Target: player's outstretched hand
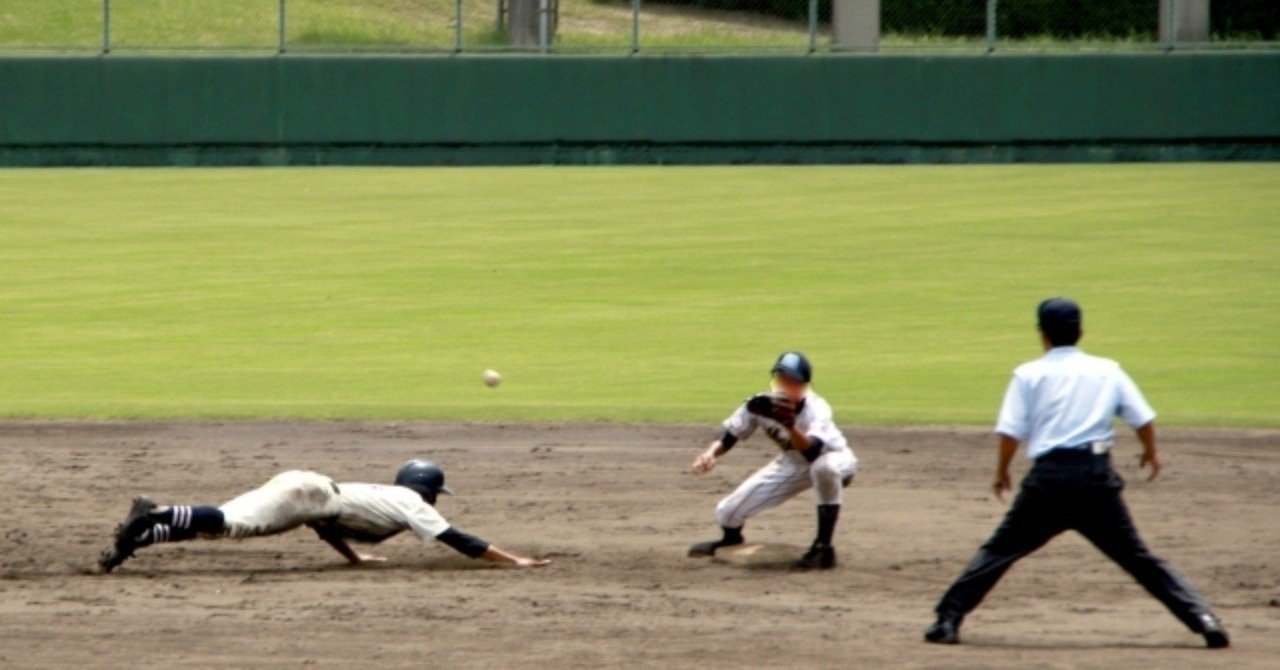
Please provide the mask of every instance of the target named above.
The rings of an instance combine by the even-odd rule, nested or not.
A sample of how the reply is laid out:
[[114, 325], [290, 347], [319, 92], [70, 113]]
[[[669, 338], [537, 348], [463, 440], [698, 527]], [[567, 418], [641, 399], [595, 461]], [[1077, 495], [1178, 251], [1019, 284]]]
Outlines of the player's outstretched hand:
[[388, 561], [386, 557], [378, 555], [361, 553], [357, 553], [358, 561], [353, 564], [358, 565], [368, 563], [380, 563]]
[[524, 568], [539, 567], [547, 565], [552, 561], [548, 559], [533, 558], [518, 555], [504, 550], [493, 545], [490, 545], [480, 557], [485, 560], [496, 563], [507, 564], [517, 567]]
[[700, 454], [695, 460], [691, 468], [692, 472], [696, 475], [701, 475], [711, 472], [715, 467], [717, 460], [714, 454], [708, 451]]

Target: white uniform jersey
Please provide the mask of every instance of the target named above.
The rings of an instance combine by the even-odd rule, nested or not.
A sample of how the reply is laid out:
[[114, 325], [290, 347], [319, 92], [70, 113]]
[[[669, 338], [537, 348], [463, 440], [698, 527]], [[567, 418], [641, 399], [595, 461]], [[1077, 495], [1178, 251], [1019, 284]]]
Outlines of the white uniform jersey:
[[326, 476], [307, 471], [288, 471], [277, 475], [259, 488], [241, 495], [221, 506], [225, 525], [224, 535], [239, 538], [284, 532], [306, 524], [322, 522], [338, 530], [343, 537], [361, 541], [378, 542], [409, 529], [424, 540], [433, 539], [450, 529], [450, 524], [415, 491], [401, 486], [358, 483], [336, 483]]
[[810, 487], [815, 490], [815, 502], [820, 505], [839, 505], [843, 503], [843, 490], [852, 480], [857, 470], [858, 463], [845, 437], [835, 424], [832, 409], [825, 400], [810, 390], [806, 394], [795, 421], [795, 428], [812, 440], [822, 440], [822, 450], [811, 461], [803, 454], [789, 447], [791, 437], [789, 429], [772, 419], [750, 413], [744, 403], [723, 424], [726, 431], [738, 440], [746, 440], [759, 428], [784, 450], [776, 459], [756, 472], [717, 505], [716, 513], [719, 524], [727, 528], [741, 528], [750, 517], [778, 505]]
[[402, 486], [359, 483], [339, 483], [338, 487], [341, 506], [339, 514], [331, 525], [348, 538], [366, 541], [380, 541], [406, 530], [411, 530], [423, 540], [431, 540], [448, 530], [451, 526], [436, 509], [427, 503], [417, 492]]
[[1028, 458], [1035, 459], [1057, 448], [1082, 447], [1094, 442], [1111, 443], [1114, 438], [1113, 419], [1119, 415], [1130, 427], [1137, 429], [1152, 421], [1157, 416], [1136, 385], [1115, 361], [1086, 354], [1077, 347], [1058, 347], [1050, 350], [1041, 358], [1022, 365], [1016, 369], [1007, 390], [995, 432], [1026, 442]]
[[[809, 389], [802, 400], [800, 410], [797, 414], [794, 427], [812, 440], [817, 439], [823, 443], [822, 453], [850, 450], [847, 440], [834, 421], [833, 410], [827, 401]], [[788, 448], [791, 437], [789, 429], [771, 418], [757, 415], [749, 412], [745, 403], [723, 422], [724, 429], [737, 440], [747, 440], [759, 427], [772, 440], [781, 447]], [[798, 452], [790, 451], [795, 455], [803, 460]]]

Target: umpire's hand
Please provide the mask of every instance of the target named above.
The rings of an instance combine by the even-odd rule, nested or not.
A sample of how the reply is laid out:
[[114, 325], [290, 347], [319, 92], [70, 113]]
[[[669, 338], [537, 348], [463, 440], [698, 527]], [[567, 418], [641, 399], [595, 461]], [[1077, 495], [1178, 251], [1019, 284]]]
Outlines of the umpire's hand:
[[1147, 478], [1148, 482], [1155, 480], [1159, 475], [1161, 471], [1161, 464], [1157, 453], [1154, 450], [1150, 451], [1146, 451], [1141, 455], [1139, 464], [1140, 468], [1150, 467], [1150, 472]]
[[996, 497], [1000, 502], [1004, 502], [1004, 493], [1012, 489], [1011, 478], [1007, 470], [1003, 471], [998, 471], [992, 485], [993, 491]]

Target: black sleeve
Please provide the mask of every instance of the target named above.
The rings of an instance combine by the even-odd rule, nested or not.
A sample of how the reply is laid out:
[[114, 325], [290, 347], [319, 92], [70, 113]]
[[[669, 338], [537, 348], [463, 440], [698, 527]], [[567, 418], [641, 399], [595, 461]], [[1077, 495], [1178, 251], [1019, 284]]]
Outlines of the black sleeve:
[[719, 440], [723, 448], [723, 452], [726, 453], [738, 442], [738, 438], [726, 429], [722, 434]]
[[821, 455], [825, 444], [820, 438], [810, 438], [811, 446], [802, 452], [802, 454], [808, 462], [813, 463]]
[[490, 545], [481, 539], [450, 527], [435, 538], [457, 551], [471, 558], [478, 558], [486, 552]]

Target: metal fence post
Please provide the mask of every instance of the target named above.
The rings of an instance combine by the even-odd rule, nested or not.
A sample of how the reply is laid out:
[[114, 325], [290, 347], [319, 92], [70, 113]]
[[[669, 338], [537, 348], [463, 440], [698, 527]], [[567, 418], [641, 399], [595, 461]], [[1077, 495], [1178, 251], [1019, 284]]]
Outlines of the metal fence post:
[[539, 35], [539, 49], [541, 53], [546, 54], [549, 48], [549, 13], [550, 9], [549, 0], [539, 0], [539, 21], [538, 25]]
[[633, 54], [639, 53], [640, 48], [640, 20], [641, 0], [631, 0], [632, 19], [631, 52]]
[[1175, 48], [1176, 38], [1176, 31], [1174, 27], [1175, 5], [1175, 0], [1160, 0], [1158, 8], [1159, 15], [1157, 19], [1158, 27], [1157, 29], [1159, 41], [1163, 43], [1166, 50], [1171, 51]]
[[989, 54], [995, 50], [998, 35], [997, 30], [997, 20], [998, 0], [988, 0], [987, 4], [986, 19], [986, 49]]
[[809, 40], [808, 49], [808, 53], [812, 54], [816, 52], [817, 45], [819, 4], [818, 0], [809, 0], [808, 17], [809, 21], [808, 28], [808, 36]]
[[505, 0], [496, 0], [496, 6], [495, 33], [501, 34], [504, 30], [505, 24], [505, 15], [506, 5]]
[[103, 14], [102, 21], [103, 25], [102, 46], [102, 54], [105, 55], [110, 52], [111, 38], [111, 11], [110, 0], [103, 0]]
[[461, 53], [464, 41], [463, 34], [463, 0], [456, 0], [455, 5], [455, 38], [454, 53]]
[[278, 31], [279, 29], [277, 50], [278, 54], [285, 54], [287, 46], [287, 0], [279, 0], [278, 15]]

